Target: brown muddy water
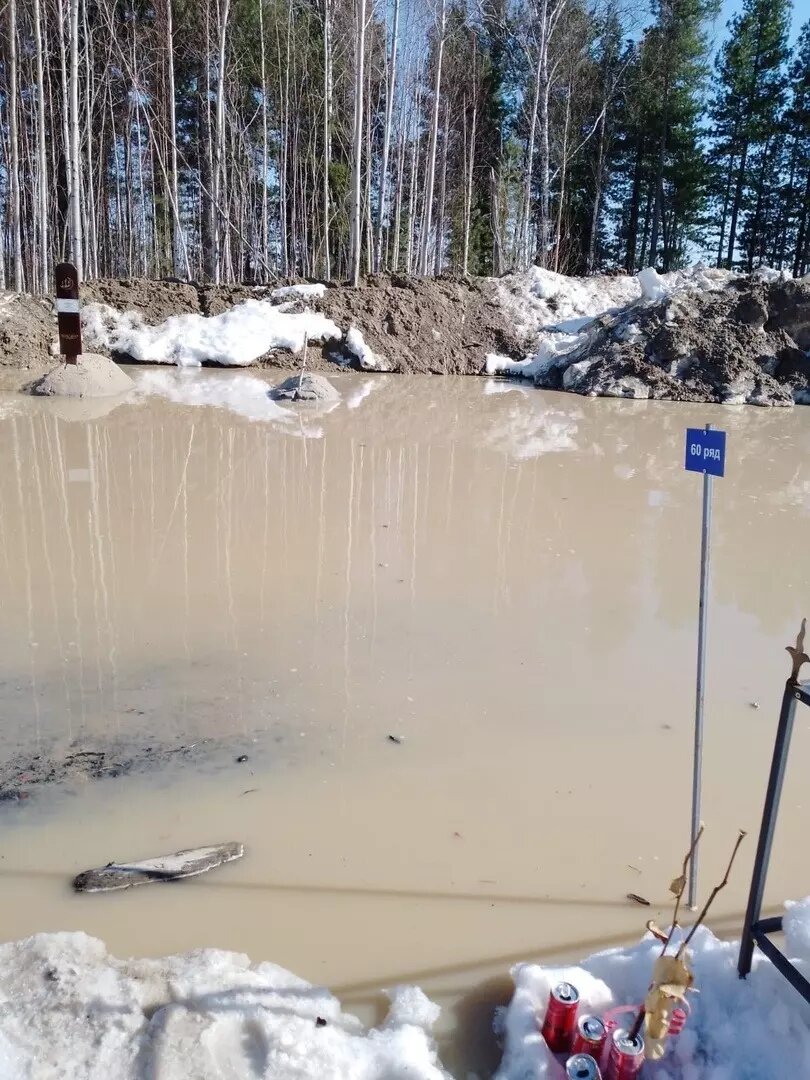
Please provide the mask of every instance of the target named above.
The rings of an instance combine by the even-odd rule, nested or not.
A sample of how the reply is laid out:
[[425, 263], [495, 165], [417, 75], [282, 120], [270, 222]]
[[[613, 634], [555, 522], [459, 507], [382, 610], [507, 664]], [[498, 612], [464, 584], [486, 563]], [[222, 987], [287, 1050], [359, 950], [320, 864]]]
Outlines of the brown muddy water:
[[[568, 958], [639, 937], [647, 917], [666, 919], [667, 890], [685, 848], [689, 819], [701, 480], [683, 470], [684, 428], [712, 422], [728, 430], [728, 476], [716, 482], [704, 801], [703, 891], [720, 876], [738, 826], [756, 833], [787, 658], [784, 650], [810, 606], [810, 412], [586, 400], [472, 379], [346, 376], [334, 376], [344, 400], [335, 410], [269, 422], [153, 396], [88, 408], [5, 395], [0, 399], [1, 753], [6, 763], [91, 750], [142, 763], [131, 775], [96, 782], [78, 777], [0, 808], [3, 935], [13, 939], [39, 930], [84, 929], [123, 955], [158, 955], [210, 944], [272, 960], [336, 991], [347, 1006], [373, 1019], [380, 988], [415, 981], [442, 1004], [443, 1059], [457, 1076], [489, 1075], [498, 1053], [489, 1034], [492, 1005], [507, 998], [509, 965], [524, 958]], [[73, 896], [69, 880], [83, 868], [233, 838], [248, 845], [245, 859], [199, 881], [102, 896]], [[767, 895], [769, 910], [809, 890], [805, 851], [810, 802], [801, 780], [810, 751], [810, 723], [800, 714]], [[713, 920], [718, 932], [738, 934], [755, 842], [752, 835]], [[204, 399], [242, 375], [192, 375]], [[196, 750], [163, 766], [163, 751], [181, 746]], [[649, 909], [626, 900], [628, 891], [650, 899]]]

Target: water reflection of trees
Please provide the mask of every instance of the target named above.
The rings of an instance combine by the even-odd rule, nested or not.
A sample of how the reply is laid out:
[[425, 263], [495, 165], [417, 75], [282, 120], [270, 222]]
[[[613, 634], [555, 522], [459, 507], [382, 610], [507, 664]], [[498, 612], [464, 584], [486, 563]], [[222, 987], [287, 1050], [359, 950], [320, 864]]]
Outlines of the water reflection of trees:
[[0, 700], [9, 715], [35, 717], [43, 732], [127, 724], [146, 700], [147, 725], [183, 732], [227, 724], [237, 731], [261, 730], [285, 717], [313, 722], [327, 693], [335, 699], [337, 720], [380, 704], [384, 678], [466, 679], [485, 695], [514, 650], [556, 684], [581, 669], [584, 648], [595, 679], [625, 679], [634, 664], [663, 664], [655, 641], [691, 627], [695, 621], [701, 480], [683, 469], [684, 430], [709, 420], [729, 431], [727, 476], [715, 483], [714, 598], [754, 619], [767, 635], [781, 635], [810, 591], [806, 530], [810, 511], [810, 410], [777, 411], [588, 400], [531, 390], [487, 393], [485, 381], [396, 378], [346, 381], [345, 405], [319, 420], [323, 438], [291, 438], [290, 425], [251, 423], [220, 409], [188, 409], [160, 402], [117, 408], [107, 416], [72, 424], [37, 406], [15, 411], [0, 428], [0, 484], [4, 609]]

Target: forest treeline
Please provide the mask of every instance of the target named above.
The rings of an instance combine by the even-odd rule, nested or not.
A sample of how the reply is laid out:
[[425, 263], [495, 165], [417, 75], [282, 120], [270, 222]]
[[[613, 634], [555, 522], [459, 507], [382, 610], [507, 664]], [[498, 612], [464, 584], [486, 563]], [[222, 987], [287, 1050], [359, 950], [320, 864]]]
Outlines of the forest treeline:
[[289, 276], [352, 279], [375, 272], [499, 274], [535, 263], [568, 274], [652, 264], [666, 271], [700, 257], [719, 266], [749, 268], [764, 264], [802, 274], [810, 268], [810, 22], [790, 47], [790, 0], [744, 0], [714, 56], [709, 42], [719, 0], [654, 0], [649, 10], [627, 0], [0, 0], [0, 287], [50, 292], [53, 262], [72, 256], [86, 277], [169, 276], [215, 281], [266, 281]]

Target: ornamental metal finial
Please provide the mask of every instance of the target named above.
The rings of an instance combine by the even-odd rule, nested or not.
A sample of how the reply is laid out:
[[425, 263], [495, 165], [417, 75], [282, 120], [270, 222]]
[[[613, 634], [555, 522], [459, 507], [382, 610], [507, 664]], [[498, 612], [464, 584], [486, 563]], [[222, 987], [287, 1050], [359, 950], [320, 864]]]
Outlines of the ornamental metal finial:
[[797, 684], [799, 680], [799, 672], [804, 663], [810, 662], [810, 658], [804, 650], [806, 626], [807, 619], [802, 619], [801, 628], [797, 636], [796, 642], [795, 646], [789, 646], [785, 649], [792, 655], [792, 669], [789, 681], [790, 684]]

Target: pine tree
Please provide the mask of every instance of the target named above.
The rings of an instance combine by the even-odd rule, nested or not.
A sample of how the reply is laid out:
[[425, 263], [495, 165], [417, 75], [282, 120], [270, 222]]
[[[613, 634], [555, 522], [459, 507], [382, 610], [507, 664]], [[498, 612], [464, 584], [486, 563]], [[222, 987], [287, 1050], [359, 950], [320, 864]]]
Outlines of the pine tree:
[[728, 25], [728, 38], [721, 51], [716, 68], [716, 90], [712, 109], [716, 186], [715, 195], [720, 221], [716, 263], [731, 268], [737, 258], [740, 234], [744, 234], [744, 264], [750, 268], [763, 253], [773, 206], [772, 183], [778, 166], [783, 132], [782, 121], [786, 90], [785, 67], [790, 16], [790, 0], [744, 0], [743, 10]]

